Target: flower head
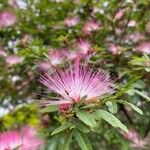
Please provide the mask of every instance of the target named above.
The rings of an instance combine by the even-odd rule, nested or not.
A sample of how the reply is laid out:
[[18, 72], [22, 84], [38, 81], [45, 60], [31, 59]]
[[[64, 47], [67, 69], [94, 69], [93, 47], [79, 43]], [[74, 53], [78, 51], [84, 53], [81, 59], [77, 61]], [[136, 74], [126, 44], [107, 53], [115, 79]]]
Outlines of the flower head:
[[146, 54], [150, 54], [150, 42], [146, 41], [145, 42], [141, 42], [135, 49], [135, 51], [141, 52]]
[[108, 50], [114, 55], [117, 55], [121, 54], [121, 48], [118, 46], [112, 43], [111, 42], [108, 46]]
[[14, 55], [11, 55], [6, 58], [6, 63], [11, 66], [17, 64], [21, 63], [23, 59], [22, 57]]
[[91, 20], [87, 22], [86, 22], [83, 28], [83, 32], [86, 34], [90, 34], [92, 31], [96, 31], [100, 29], [100, 24], [98, 22]]
[[69, 104], [76, 103], [80, 101], [82, 97], [86, 96], [85, 102], [86, 101], [91, 101], [102, 96], [106, 94], [112, 94], [114, 90], [114, 85], [110, 78], [109, 73], [101, 69], [95, 71], [88, 66], [84, 64], [85, 65], [81, 65], [80, 60], [76, 59], [73, 64], [72, 66], [70, 63], [69, 69], [63, 70], [65, 69], [57, 68], [53, 68], [53, 72], [51, 74], [47, 73], [44, 74], [46, 75], [41, 75], [41, 79], [40, 80], [42, 84], [46, 86], [50, 90], [60, 95], [61, 96], [59, 100], [60, 101], [48, 101], [47, 104], [54, 105]]
[[78, 18], [80, 17], [74, 16], [76, 17], [67, 18], [64, 20], [64, 24], [66, 27], [70, 27], [74, 26], [78, 24], [80, 19]]
[[56, 50], [58, 51], [54, 50], [56, 51], [50, 51], [49, 54], [49, 58], [51, 65], [56, 65], [61, 64], [64, 60], [66, 56], [66, 50], [64, 49], [60, 49], [62, 50]]
[[3, 11], [5, 12], [0, 13], [0, 27], [6, 27], [14, 25], [16, 22], [16, 16], [8, 11]]
[[130, 146], [136, 148], [144, 148], [147, 143], [147, 139], [142, 139], [139, 135], [136, 130], [130, 129], [128, 133], [123, 133], [124, 138], [125, 138], [131, 142]]
[[89, 41], [81, 39], [80, 40], [78, 44], [78, 46], [80, 53], [85, 54], [87, 54], [92, 51], [91, 44], [90, 45]]
[[114, 20], [119, 20], [123, 17], [125, 13], [125, 9], [123, 9], [119, 10], [116, 14], [115, 13]]
[[20, 135], [18, 131], [6, 131], [8, 132], [0, 133], [0, 150], [12, 150], [16, 148], [21, 145], [21, 142]]
[[137, 138], [137, 139], [132, 142], [134, 143], [131, 143], [131, 147], [138, 148], [144, 148], [147, 143], [147, 140], [139, 138]]
[[43, 142], [42, 140], [36, 137], [36, 130], [34, 128], [27, 126], [23, 128], [20, 132], [18, 131], [9, 131], [2, 133], [0, 133], [0, 150], [12, 150], [17, 148], [19, 150], [34, 150], [38, 148]]

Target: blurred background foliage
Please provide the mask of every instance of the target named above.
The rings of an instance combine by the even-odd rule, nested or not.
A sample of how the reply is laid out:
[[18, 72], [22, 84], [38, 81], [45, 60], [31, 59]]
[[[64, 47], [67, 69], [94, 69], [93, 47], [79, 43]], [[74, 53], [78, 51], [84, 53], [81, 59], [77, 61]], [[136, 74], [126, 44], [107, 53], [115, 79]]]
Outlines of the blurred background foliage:
[[[25, 124], [31, 124], [36, 126], [40, 126], [43, 130], [43, 136], [49, 139], [45, 149], [50, 150], [61, 149], [61, 145], [64, 140], [63, 136], [51, 138], [50, 133], [57, 125], [58, 115], [47, 111], [40, 111], [40, 109], [36, 104], [35, 100], [46, 99], [50, 96], [44, 88], [39, 84], [39, 75], [42, 71], [39, 67], [40, 63], [44, 62], [47, 57], [50, 57], [48, 53], [52, 50], [60, 51], [62, 49], [67, 49], [74, 52], [77, 50], [75, 45], [79, 39], [88, 40], [91, 44], [94, 54], [88, 62], [92, 64], [96, 67], [101, 67], [110, 71], [117, 83], [121, 86], [132, 81], [125, 93], [119, 97], [140, 107], [143, 111], [144, 115], [140, 116], [132, 110], [121, 105], [118, 105], [118, 111], [117, 116], [130, 128], [136, 129], [141, 137], [148, 138], [150, 129], [150, 93], [150, 8], [150, 0], [100, 0], [14, 0], [0, 0], [0, 13], [7, 11], [15, 16], [16, 20], [14, 24], [6, 27], [0, 25], [0, 112], [0, 131], [18, 128]], [[119, 150], [131, 150], [130, 142], [124, 139], [122, 135], [116, 129], [112, 129], [109, 125], [100, 121], [99, 126], [90, 136], [94, 150], [106, 150], [112, 149]], [[99, 21], [100, 27], [99, 31], [94, 31], [90, 34], [85, 34], [83, 30], [84, 25], [89, 20]], [[67, 27], [64, 24], [64, 19], [77, 16], [81, 19], [75, 26]], [[17, 63], [11, 63], [8, 58], [13, 55], [23, 59]], [[79, 149], [76, 145], [72, 145], [75, 149]], [[150, 147], [145, 147], [149, 149]]]

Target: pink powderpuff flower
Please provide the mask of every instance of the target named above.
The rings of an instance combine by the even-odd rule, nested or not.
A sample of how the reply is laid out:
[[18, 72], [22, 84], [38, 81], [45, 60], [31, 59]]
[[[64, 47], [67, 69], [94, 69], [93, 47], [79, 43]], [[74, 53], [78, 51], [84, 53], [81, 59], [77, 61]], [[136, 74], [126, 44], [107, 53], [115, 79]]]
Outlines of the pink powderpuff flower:
[[136, 21], [134, 20], [130, 20], [128, 24], [128, 27], [135, 27], [136, 25]]
[[131, 129], [127, 132], [129, 133], [123, 133], [124, 138], [125, 138], [130, 141], [131, 141], [131, 142], [130, 146], [136, 148], [144, 148], [147, 143], [147, 139], [141, 139], [138, 133], [136, 133], [138, 132], [133, 129]]
[[48, 71], [51, 67], [51, 65], [47, 62], [40, 62], [38, 65], [40, 69], [40, 70], [44, 71]]
[[40, 139], [36, 137], [36, 130], [34, 128], [27, 126], [23, 128], [20, 132], [18, 131], [9, 131], [2, 133], [0, 133], [0, 150], [11, 150], [15, 149], [22, 150], [37, 150], [40, 145], [44, 143], [43, 140]]
[[67, 59], [72, 60], [73, 60], [79, 56], [80, 55], [78, 51], [68, 51], [67, 56], [66, 54], [67, 58]]
[[18, 147], [22, 144], [20, 137], [20, 133], [17, 131], [6, 131], [8, 132], [0, 133], [0, 150], [12, 150]]
[[131, 147], [136, 148], [143, 148], [147, 145], [147, 141], [148, 140], [139, 138], [135, 140], [134, 140], [132, 144], [131, 142]]
[[8, 3], [8, 5], [16, 9], [18, 8], [18, 5], [16, 0], [9, 0]]
[[16, 16], [12, 13], [8, 11], [3, 11], [5, 12], [1, 12], [0, 15], [0, 28], [5, 27], [11, 26], [15, 24], [17, 19], [16, 20]]
[[90, 20], [86, 22], [83, 28], [83, 32], [86, 34], [90, 34], [92, 31], [96, 31], [100, 29], [100, 23], [96, 21]]
[[129, 133], [123, 132], [123, 137], [127, 139], [128, 140], [132, 141], [136, 141], [138, 138], [138, 134], [135, 130], [131, 129], [127, 132]]
[[49, 52], [49, 58], [51, 65], [57, 65], [63, 63], [63, 61], [64, 61], [66, 57], [66, 53], [67, 53], [65, 49], [61, 49], [59, 50], [54, 50]]
[[59, 100], [53, 101], [51, 100], [43, 102], [41, 100], [41, 105], [51, 105], [71, 104], [79, 102], [83, 96], [87, 96], [85, 100], [85, 102], [90, 102], [96, 100], [102, 96], [108, 94], [112, 94], [114, 91], [114, 85], [112, 80], [111, 80], [108, 72], [101, 69], [95, 71], [86, 64], [82, 65], [79, 59], [75, 59], [73, 65], [72, 62], [69, 66], [69, 69], [64, 70], [64, 69], [54, 67], [52, 72], [51, 74], [46, 72], [45, 74], [40, 76], [40, 82], [44, 85], [50, 90], [60, 95], [60, 96]]
[[90, 45], [89, 41], [81, 39], [80, 39], [78, 44], [76, 45], [78, 45], [79, 53], [84, 54], [88, 54], [93, 51], [91, 47], [91, 43]]
[[0, 49], [0, 57], [3, 56], [1, 57], [6, 57], [7, 55], [6, 51], [5, 53], [4, 51], [1, 47]]
[[116, 14], [115, 13], [114, 20], [119, 20], [123, 17], [125, 13], [125, 9], [123, 9], [119, 10]]
[[143, 34], [139, 32], [135, 32], [130, 34], [129, 34], [125, 36], [125, 40], [127, 43], [131, 42], [135, 43], [141, 40], [145, 40], [143, 39], [145, 38]]
[[108, 51], [110, 51], [113, 55], [117, 55], [121, 54], [121, 50], [120, 47], [112, 43], [111, 42], [108, 46]]
[[23, 60], [23, 58], [19, 56], [13, 55], [9, 55], [6, 59], [6, 63], [10, 66], [18, 64], [22, 62]]
[[44, 143], [43, 140], [42, 140], [38, 138], [37, 137], [36, 135], [37, 133], [35, 129], [33, 127], [25, 126], [26, 127], [22, 128], [21, 132], [22, 144], [20, 148], [18, 149], [21, 150], [37, 150], [41, 144], [42, 145]]
[[67, 27], [72, 27], [78, 24], [80, 20], [79, 17], [75, 16], [75, 17], [66, 18], [64, 21], [64, 25]]
[[146, 42], [142, 42], [133, 50], [135, 51], [147, 54], [150, 54], [150, 42], [148, 41], [144, 41]]

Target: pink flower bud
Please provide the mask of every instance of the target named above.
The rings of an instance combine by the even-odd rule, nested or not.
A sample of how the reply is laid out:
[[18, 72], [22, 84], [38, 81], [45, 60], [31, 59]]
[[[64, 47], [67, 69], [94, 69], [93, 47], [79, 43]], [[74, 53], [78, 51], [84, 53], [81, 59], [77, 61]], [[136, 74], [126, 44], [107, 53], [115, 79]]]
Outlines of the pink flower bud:
[[64, 25], [67, 27], [72, 27], [78, 24], [80, 20], [79, 17], [75, 16], [76, 17], [66, 18], [64, 21]]
[[6, 59], [6, 63], [10, 66], [17, 64], [20, 64], [23, 60], [23, 58], [19, 56], [13, 55], [9, 55]]
[[10, 12], [8, 11], [3, 11], [5, 12], [1, 12], [0, 15], [0, 28], [5, 27], [11, 26], [15, 24], [16, 22], [16, 16]]

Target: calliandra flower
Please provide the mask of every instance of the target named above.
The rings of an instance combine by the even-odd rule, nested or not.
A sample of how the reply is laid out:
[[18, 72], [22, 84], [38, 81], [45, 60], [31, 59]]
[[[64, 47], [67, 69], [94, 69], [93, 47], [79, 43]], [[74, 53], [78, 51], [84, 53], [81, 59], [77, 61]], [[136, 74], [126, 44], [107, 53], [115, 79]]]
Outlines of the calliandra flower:
[[150, 54], [150, 42], [148, 41], [144, 41], [146, 42], [142, 42], [133, 50], [135, 51], [147, 54]]
[[16, 22], [16, 16], [12, 13], [8, 11], [3, 11], [5, 12], [1, 12], [0, 15], [0, 28], [5, 27], [11, 26], [15, 24]]
[[52, 73], [46, 73], [40, 77], [40, 82], [44, 85], [51, 91], [55, 92], [56, 93], [60, 96], [59, 100], [54, 101], [50, 100], [43, 102], [41, 100], [41, 105], [44, 105], [44, 103], [47, 105], [55, 105], [68, 104], [78, 103], [81, 99], [82, 97], [86, 96], [85, 102], [90, 102], [94, 101], [107, 94], [112, 94], [114, 91], [114, 85], [112, 80], [111, 80], [108, 72], [101, 69], [99, 69], [95, 70], [95, 71], [86, 64], [81, 64], [80, 60], [79, 59], [75, 59], [73, 63], [70, 64], [68, 69], [65, 70], [60, 68], [54, 67]]
[[125, 9], [123, 9], [119, 10], [116, 14], [115, 13], [114, 20], [119, 20], [123, 17], [125, 13]]
[[18, 131], [6, 131], [8, 132], [0, 133], [0, 150], [12, 150], [20, 146], [22, 142], [21, 143], [20, 135]]
[[92, 31], [96, 31], [100, 29], [100, 25], [99, 22], [92, 20], [90, 20], [86, 22], [83, 28], [83, 32], [86, 34], [90, 34]]
[[40, 62], [38, 65], [41, 70], [44, 71], [48, 71], [51, 67], [51, 65], [47, 62]]
[[147, 143], [147, 139], [142, 139], [139, 135], [136, 130], [132, 129], [131, 129], [127, 132], [129, 133], [123, 133], [124, 138], [125, 138], [131, 142], [130, 146], [134, 148], [144, 148]]
[[78, 24], [80, 20], [79, 17], [75, 16], [75, 17], [66, 18], [64, 21], [64, 25], [67, 27], [72, 27]]
[[147, 141], [148, 140], [139, 138], [135, 140], [134, 140], [132, 144], [131, 142], [131, 147], [136, 148], [143, 148], [147, 145]]
[[85, 54], [89, 54], [87, 53], [92, 52], [91, 43], [90, 45], [89, 41], [81, 39], [80, 39], [77, 45], [78, 45], [79, 52]]
[[117, 55], [121, 54], [121, 48], [118, 46], [112, 43], [111, 42], [108, 46], [108, 51], [110, 51], [113, 55]]
[[127, 43], [131, 42], [130, 43], [132, 42], [135, 43], [139, 41], [144, 39], [145, 38], [143, 34], [139, 32], [136, 32], [129, 34], [125, 36], [125, 42]]
[[0, 150], [12, 150], [16, 149], [21, 150], [37, 150], [40, 145], [43, 144], [43, 140], [40, 139], [36, 137], [36, 130], [34, 128], [27, 126], [25, 126], [20, 132], [18, 131], [12, 130], [14, 131], [9, 131], [2, 133], [0, 133]]
[[67, 56], [66, 54], [67, 58], [67, 59], [72, 60], [73, 60], [79, 56], [80, 55], [78, 51], [75, 51], [71, 50], [73, 51], [68, 51]]
[[0, 49], [0, 56], [4, 57], [7, 56], [7, 53], [5, 52], [4, 51], [1, 47]]
[[38, 149], [40, 145], [44, 143], [43, 140], [42, 140], [38, 138], [37, 137], [36, 135], [37, 133], [35, 129], [35, 128], [27, 126], [23, 127], [25, 128], [22, 128], [21, 132], [22, 144], [19, 150], [36, 150]]
[[6, 59], [6, 63], [10, 66], [21, 63], [23, 60], [23, 58], [19, 56], [13, 55], [9, 55]]
[[132, 27], [136, 26], [136, 21], [134, 20], [130, 20], [128, 23], [128, 27]]
[[18, 5], [16, 0], [9, 0], [8, 3], [8, 5], [16, 9], [18, 8]]
[[138, 134], [135, 130], [131, 129], [127, 132], [123, 132], [123, 137], [128, 140], [135, 141], [137, 138], [138, 140]]
[[59, 49], [61, 50], [56, 50], [50, 51], [49, 54], [48, 52], [49, 58], [51, 65], [57, 65], [63, 63], [63, 62], [66, 57], [66, 53], [67, 53], [65, 49]]

